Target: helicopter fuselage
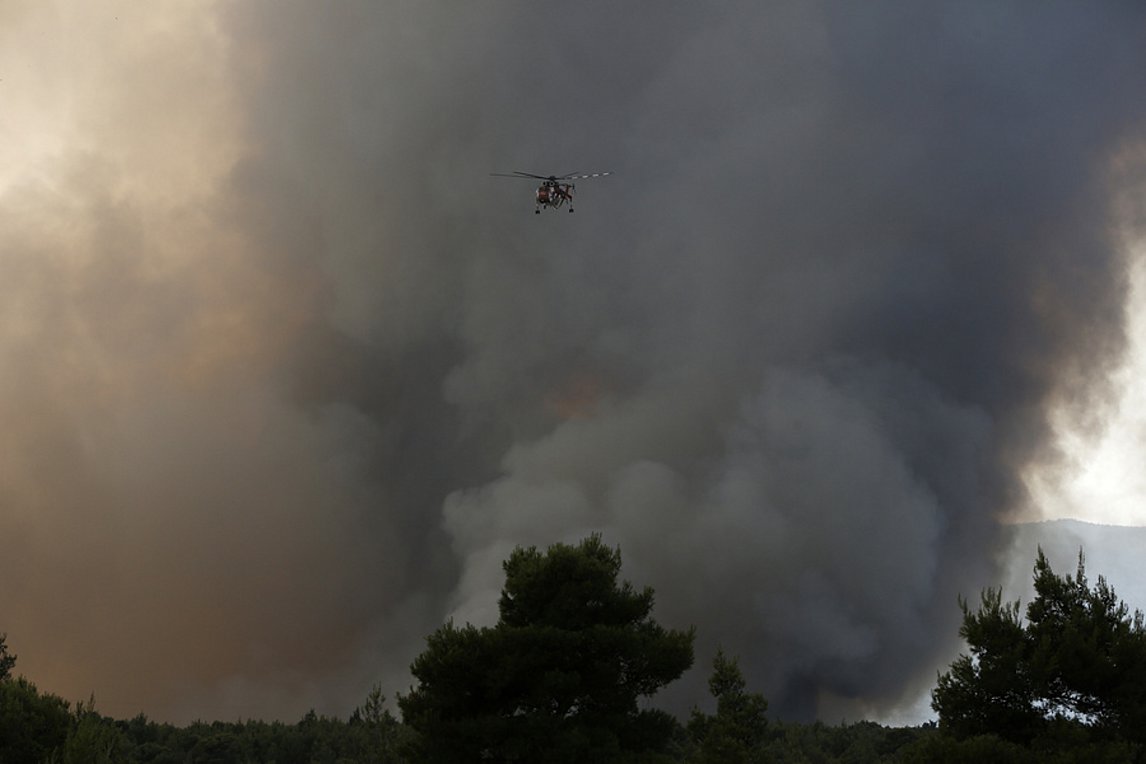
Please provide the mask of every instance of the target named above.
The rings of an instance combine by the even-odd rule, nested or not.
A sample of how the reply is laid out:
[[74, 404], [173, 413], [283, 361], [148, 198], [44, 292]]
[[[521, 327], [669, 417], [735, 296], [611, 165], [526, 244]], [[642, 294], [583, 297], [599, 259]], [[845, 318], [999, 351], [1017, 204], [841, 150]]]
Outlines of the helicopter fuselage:
[[537, 188], [536, 195], [536, 213], [540, 213], [542, 208], [558, 208], [568, 203], [570, 212], [574, 211], [572, 207], [574, 184], [562, 183], [554, 181], [546, 181]]

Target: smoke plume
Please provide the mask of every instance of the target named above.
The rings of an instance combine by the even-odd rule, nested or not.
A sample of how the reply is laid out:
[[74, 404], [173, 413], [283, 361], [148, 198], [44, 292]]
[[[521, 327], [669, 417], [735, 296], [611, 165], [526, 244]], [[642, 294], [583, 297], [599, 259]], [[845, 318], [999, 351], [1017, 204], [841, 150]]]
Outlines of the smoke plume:
[[[998, 574], [999, 520], [1028, 510], [1023, 471], [1054, 456], [1047, 415], [1054, 406], [1089, 411], [1123, 350], [1127, 263], [1116, 213], [1134, 174], [1146, 113], [1146, 8], [1050, 3], [1034, 14], [1011, 3], [659, 3], [656, 11], [623, 4], [264, 2], [104, 3], [99, 9], [13, 4], [0, 13], [0, 96], [10, 101], [0, 159], [0, 624], [28, 677], [70, 697], [95, 692], [105, 713], [183, 720], [348, 711], [375, 681], [400, 691], [424, 636], [447, 618], [490, 623], [508, 551], [600, 533], [623, 552], [627, 578], [656, 588], [659, 621], [698, 630], [698, 667], [665, 700], [680, 709], [702, 700], [705, 665], [718, 645], [739, 656], [750, 681], [784, 717], [882, 713], [928, 682], [957, 639], [957, 593], [972, 594]], [[578, 185], [576, 213], [533, 214], [532, 185], [488, 172], [616, 172]]]

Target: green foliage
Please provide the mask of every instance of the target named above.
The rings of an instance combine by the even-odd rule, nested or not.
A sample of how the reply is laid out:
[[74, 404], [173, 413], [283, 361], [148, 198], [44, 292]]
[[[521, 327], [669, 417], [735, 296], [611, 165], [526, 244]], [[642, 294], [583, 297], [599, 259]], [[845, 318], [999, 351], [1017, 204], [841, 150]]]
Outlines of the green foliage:
[[11, 678], [11, 671], [14, 667], [16, 662], [16, 656], [10, 654], [6, 643], [7, 634], [0, 633], [0, 682], [7, 680]]
[[1017, 743], [1002, 739], [995, 735], [979, 735], [960, 738], [945, 734], [941, 735], [933, 734], [921, 738], [901, 752], [898, 760], [904, 764], [1034, 764], [1043, 762], [1034, 752]]
[[0, 682], [0, 762], [42, 762], [63, 745], [69, 734], [73, 720], [68, 703], [51, 694], [41, 694], [30, 681], [22, 677]]
[[[807, 724], [776, 722], [770, 728], [769, 741], [764, 745], [762, 761], [778, 764], [869, 764], [873, 762], [904, 762], [906, 753], [930, 738], [939, 736], [933, 724], [910, 728], [889, 728], [870, 721], [851, 724], [829, 725], [818, 722]], [[924, 758], [914, 761], [928, 761]]]
[[948, 734], [933, 734], [921, 737], [912, 744], [902, 749], [895, 760], [904, 764], [1127, 764], [1142, 761], [1139, 747], [1125, 741], [1090, 742], [1082, 740], [1042, 740], [1037, 745], [1028, 746], [990, 734], [957, 738]]
[[960, 601], [964, 619], [960, 633], [968, 643], [970, 655], [961, 655], [940, 678], [932, 696], [942, 730], [959, 739], [990, 735], [1047, 752], [1058, 750], [1126, 743], [1134, 747], [1146, 743], [1146, 631], [1141, 613], [1131, 614], [1102, 577], [1092, 589], [1086, 578], [1082, 553], [1074, 576], [1056, 576], [1041, 549], [1034, 567], [1035, 598], [1027, 607], [1025, 625], [1019, 615], [1019, 603], [1002, 603], [999, 590], [986, 589], [976, 612]]
[[709, 681], [710, 692], [717, 702], [717, 713], [711, 716], [694, 709], [688, 728], [698, 750], [696, 761], [706, 764], [736, 764], [763, 761], [761, 747], [767, 736], [767, 702], [761, 694], [746, 692], [746, 683], [740, 671], [737, 659], [728, 659], [721, 649], [714, 658], [712, 675]]
[[62, 764], [109, 764], [123, 760], [125, 744], [124, 736], [113, 720], [103, 717], [96, 712], [93, 697], [86, 704], [82, 702], [78, 703], [74, 712], [72, 726], [62, 748], [54, 759]]
[[195, 723], [183, 728], [152, 722], [142, 715], [126, 721], [117, 721], [97, 714], [92, 701], [78, 703], [73, 713], [67, 703], [54, 696], [40, 694], [32, 684], [22, 679], [0, 683], [0, 761], [4, 764], [102, 764], [109, 762], [132, 764], [206, 764], [248, 764], [259, 761], [280, 764], [381, 764], [405, 762], [396, 752], [406, 731], [384, 706], [385, 698], [376, 689], [367, 699], [365, 715], [361, 708], [346, 721], [309, 713], [295, 725], [259, 721]]
[[635, 590], [628, 582], [618, 583], [621, 564], [620, 552], [605, 546], [598, 535], [571, 546], [557, 543], [542, 554], [536, 548], [516, 549], [504, 564], [507, 579], [499, 602], [500, 620], [493, 628], [443, 626], [427, 638], [427, 647], [410, 668], [420, 684], [399, 701], [405, 722], [419, 734], [419, 760], [461, 762], [488, 759], [506, 761], [619, 761], [645, 753], [663, 750], [675, 727], [674, 719], [661, 711], [638, 708], [638, 700], [679, 677], [692, 663], [692, 632], [668, 631], [652, 620], [653, 589]]
[[355, 710], [350, 719], [350, 724], [361, 740], [360, 749], [368, 761], [398, 761], [402, 750], [411, 746], [408, 731], [385, 706], [386, 699], [379, 685], [374, 685], [363, 706]]
[[1018, 741], [1030, 740], [1043, 725], [1043, 716], [1036, 704], [1035, 692], [1026, 662], [1026, 635], [1020, 619], [1018, 603], [1002, 603], [1000, 590], [988, 589], [982, 593], [979, 610], [972, 611], [965, 600], [958, 601], [964, 615], [960, 634], [968, 643], [971, 655], [959, 655], [949, 672], [939, 677], [937, 687], [932, 694], [932, 706], [939, 715], [942, 728], [959, 738], [993, 732]]

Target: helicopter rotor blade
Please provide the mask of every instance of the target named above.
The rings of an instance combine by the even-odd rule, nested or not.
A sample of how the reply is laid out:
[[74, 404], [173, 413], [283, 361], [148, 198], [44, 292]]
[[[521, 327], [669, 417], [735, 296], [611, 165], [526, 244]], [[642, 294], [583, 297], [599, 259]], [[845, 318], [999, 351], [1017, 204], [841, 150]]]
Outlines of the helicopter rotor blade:
[[559, 180], [565, 180], [584, 179], [608, 176], [614, 174], [611, 172], [599, 172], [597, 173], [584, 174], [572, 173], [566, 175], [560, 176]]
[[491, 176], [506, 177], [524, 178], [544, 180], [549, 180], [551, 176], [544, 176], [521, 172], [519, 171], [515, 171], [512, 173], [490, 173]]
[[570, 173], [558, 176], [552, 175], [547, 176], [517, 171], [510, 173], [490, 173], [491, 176], [504, 177], [526, 178], [547, 181], [561, 181], [602, 177], [614, 174], [613, 172], [602, 172], [585, 174], [579, 173]]

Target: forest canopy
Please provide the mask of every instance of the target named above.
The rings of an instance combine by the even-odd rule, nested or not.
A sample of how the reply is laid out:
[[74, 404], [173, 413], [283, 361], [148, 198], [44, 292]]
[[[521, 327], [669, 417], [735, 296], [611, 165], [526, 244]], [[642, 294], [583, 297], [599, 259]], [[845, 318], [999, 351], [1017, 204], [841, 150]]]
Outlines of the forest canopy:
[[767, 698], [748, 687], [736, 657], [717, 651], [708, 687], [715, 705], [711, 714], [695, 706], [686, 724], [650, 705], [650, 698], [692, 664], [694, 630], [668, 630], [653, 619], [654, 592], [620, 579], [621, 553], [593, 535], [578, 544], [516, 549], [504, 563], [505, 577], [496, 625], [485, 628], [447, 623], [427, 637], [426, 647], [410, 668], [418, 683], [398, 699], [402, 719], [392, 714], [378, 685], [346, 720], [309, 713], [295, 724], [262, 721], [198, 722], [181, 728], [139, 717], [123, 721], [100, 715], [93, 698], [75, 704], [43, 691], [15, 671], [17, 658], [0, 632], [0, 762], [122, 762], [140, 764], [276, 762], [282, 764], [373, 762], [561, 761], [720, 763], [897, 761], [1146, 762], [1146, 630], [1141, 612], [1131, 612], [1101, 576], [1093, 586], [1088, 581], [1081, 552], [1074, 575], [1057, 576], [1040, 549], [1034, 568], [1035, 595], [1024, 611], [994, 587], [983, 591], [976, 609], [960, 598], [967, 651], [939, 676], [931, 698], [940, 722], [894, 729], [871, 722], [798, 724], [767, 718]]

